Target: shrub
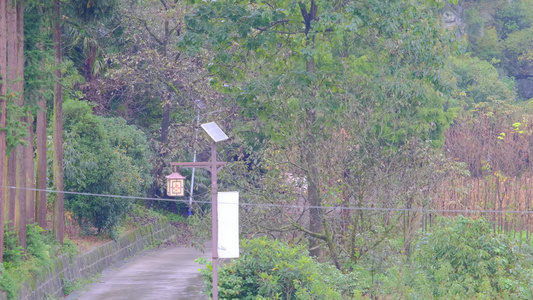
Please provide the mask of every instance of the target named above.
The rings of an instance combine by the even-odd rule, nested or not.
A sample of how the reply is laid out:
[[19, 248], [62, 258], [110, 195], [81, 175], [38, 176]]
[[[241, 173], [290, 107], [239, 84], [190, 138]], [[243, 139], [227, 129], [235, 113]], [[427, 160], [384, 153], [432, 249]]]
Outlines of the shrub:
[[[239, 258], [219, 268], [219, 299], [342, 299], [341, 294], [333, 287], [329, 286], [320, 271], [319, 265], [309, 256], [307, 250], [301, 246], [291, 247], [276, 240], [271, 240], [262, 238], [241, 242], [242, 252]], [[206, 284], [206, 292], [211, 293], [212, 283], [212, 265], [208, 262], [206, 270], [200, 270]], [[206, 263], [205, 259], [201, 259], [200, 263]]]
[[4, 266], [7, 267], [17, 265], [22, 261], [22, 257], [23, 249], [22, 247], [18, 245], [18, 239], [14, 227], [10, 227], [6, 221], [5, 225], [4, 242], [3, 248], [4, 246], [3, 258]]
[[421, 238], [411, 258], [413, 262], [404, 269], [394, 268], [389, 271], [389, 276], [385, 283], [385, 290], [387, 294], [396, 294], [404, 298], [474, 299], [478, 298], [489, 299], [498, 299], [503, 297], [510, 299], [527, 299], [532, 296], [529, 286], [532, 280], [531, 273], [531, 251], [519, 251], [506, 236], [493, 234], [490, 224], [483, 219], [475, 220], [461, 216], [454, 219], [439, 218], [433, 231]]
[[502, 101], [508, 103], [512, 103], [516, 101], [516, 95], [514, 91], [514, 82], [509, 80], [501, 80], [496, 68], [488, 62], [474, 57], [463, 56], [451, 58], [448, 62], [452, 73], [455, 79], [457, 79], [456, 86], [456, 90], [458, 97], [471, 107], [474, 103], [487, 102], [498, 102]]
[[51, 247], [46, 243], [45, 238], [43, 234], [44, 230], [36, 224], [28, 224], [26, 233], [27, 241], [26, 254], [36, 257], [41, 265], [44, 266], [48, 265], [50, 262], [50, 251]]
[[[99, 116], [93, 115], [91, 107], [88, 103], [80, 101], [66, 101], [64, 107], [65, 131], [69, 132], [65, 136], [66, 145], [65, 158], [65, 184], [66, 190], [99, 194], [121, 195], [128, 196], [144, 196], [146, 189], [151, 182], [149, 160], [150, 155], [148, 143], [143, 133], [133, 126], [127, 125], [123, 119], [107, 119]], [[86, 229], [93, 227], [97, 228], [98, 232], [107, 231], [114, 237], [114, 229], [130, 207], [132, 200], [107, 197], [99, 197], [83, 195], [65, 195], [66, 208], [72, 212], [82, 227]]]
[[182, 215], [176, 214], [172, 212], [160, 209], [156, 211], [158, 213], [166, 218], [167, 218], [168, 222], [175, 223], [185, 223], [187, 222], [187, 218], [183, 217]]
[[4, 263], [0, 265], [0, 289], [8, 293], [8, 299], [16, 299], [18, 291], [23, 283], [30, 278], [47, 271], [47, 267], [51, 262], [51, 247], [59, 244], [55, 239], [51, 239], [47, 236], [42, 234], [44, 230], [35, 224], [27, 224], [26, 240], [27, 242], [26, 252], [24, 254], [22, 247], [17, 246], [17, 236], [12, 227], [9, 230], [6, 222], [5, 226], [4, 245]]

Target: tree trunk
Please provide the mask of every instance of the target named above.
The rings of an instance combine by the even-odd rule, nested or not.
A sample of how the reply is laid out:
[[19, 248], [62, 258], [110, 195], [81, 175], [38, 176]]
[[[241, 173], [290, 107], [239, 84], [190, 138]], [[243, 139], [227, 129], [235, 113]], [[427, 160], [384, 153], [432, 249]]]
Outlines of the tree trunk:
[[[45, 190], [47, 187], [47, 180], [46, 175], [47, 161], [46, 144], [47, 140], [46, 131], [46, 101], [43, 97], [39, 104], [40, 111], [37, 114], [37, 126], [36, 130], [37, 140], [37, 172], [36, 185], [38, 190]], [[46, 192], [42, 191], [36, 191], [36, 210], [35, 215], [37, 223], [41, 228], [46, 229]]]
[[[26, 249], [26, 232], [27, 216], [26, 209], [27, 179], [28, 166], [26, 166], [25, 147], [21, 145], [22, 146], [17, 146], [17, 175], [20, 189], [17, 189], [18, 212], [15, 217], [15, 220], [18, 226], [18, 234], [19, 245]], [[16, 22], [17, 28], [17, 91], [19, 92], [18, 99], [18, 104], [20, 107], [24, 106], [24, 34], [23, 30], [24, 26], [24, 5], [23, 1], [17, 1], [16, 8], [17, 18]], [[27, 123], [27, 117], [22, 115], [21, 120], [22, 123]]]
[[[308, 150], [306, 156], [308, 171], [306, 175], [308, 187], [307, 189], [309, 205], [311, 206], [310, 211], [310, 215], [309, 230], [316, 233], [321, 233], [323, 230], [322, 209], [318, 208], [321, 204], [319, 192], [318, 173], [316, 158], [311, 150]], [[313, 237], [309, 237], [309, 251], [311, 256], [320, 257], [322, 254], [321, 248], [318, 246], [320, 241]]]
[[[306, 175], [308, 187], [307, 191], [310, 208], [310, 215], [309, 230], [316, 233], [321, 233], [323, 230], [323, 226], [324, 222], [321, 209], [316, 207], [321, 205], [320, 196], [318, 167], [314, 150], [317, 145], [311, 133], [311, 128], [307, 128], [309, 131], [309, 141], [311, 145], [306, 151], [306, 155], [305, 157], [307, 168], [307, 173]], [[309, 36], [308, 34], [312, 26], [312, 21], [317, 19], [318, 7], [313, 0], [308, 11], [304, 3], [300, 3], [300, 8], [305, 26], [306, 42], [308, 46], [314, 47], [314, 39]], [[309, 251], [311, 256], [319, 257], [322, 256], [322, 249], [318, 246], [319, 242], [316, 238], [309, 237]], [[316, 63], [313, 57], [306, 61], [306, 71], [310, 73], [316, 73]], [[312, 109], [307, 109], [307, 121], [309, 127], [314, 123], [315, 116]], [[314, 95], [310, 95], [310, 97], [314, 97]]]
[[[161, 132], [160, 147], [164, 147], [168, 140], [168, 136], [170, 124], [171, 103], [167, 101], [163, 106], [163, 112], [161, 124]], [[164, 157], [159, 157], [152, 171], [152, 175], [154, 179], [162, 177], [162, 174], [165, 162]], [[152, 198], [156, 197], [159, 191], [159, 187], [155, 179], [151, 185], [148, 196]], [[146, 207], [149, 208], [154, 204], [154, 200], [146, 200]]]
[[166, 143], [168, 139], [169, 128], [170, 124], [170, 117], [171, 103], [168, 101], [166, 101], [163, 107], [163, 113], [161, 127], [161, 143], [162, 145]]
[[56, 193], [56, 198], [54, 202], [53, 215], [53, 231], [55, 236], [60, 243], [63, 244], [64, 230], [64, 194], [60, 192], [64, 189], [63, 182], [63, 138], [62, 134], [63, 128], [63, 117], [62, 104], [63, 100], [62, 93], [62, 85], [61, 81], [62, 75], [61, 71], [59, 67], [62, 59], [61, 52], [60, 12], [60, 0], [54, 0], [54, 29], [53, 38], [55, 54], [56, 73], [57, 81], [54, 88], [54, 101], [53, 132], [54, 155], [53, 160], [53, 181], [55, 189], [60, 193]]
[[[7, 211], [7, 215], [8, 227], [11, 228], [14, 226], [15, 216], [16, 192], [15, 188], [7, 188], [7, 196], [5, 206], [5, 210]], [[9, 156], [7, 158], [7, 186], [12, 187], [16, 186], [16, 153], [15, 149], [12, 149]]]
[[[21, 146], [17, 146], [17, 159], [16, 163], [17, 181], [17, 193], [15, 211], [15, 226], [18, 230], [18, 242], [25, 250], [26, 246], [26, 225], [27, 221], [26, 208], [26, 175], [25, 156], [24, 158], [25, 147]], [[26, 123], [26, 117], [22, 117], [20, 122]]]
[[[2, 129], [6, 127], [6, 97], [7, 87], [6, 83], [7, 75], [7, 70], [6, 66], [7, 60], [7, 38], [6, 9], [6, 0], [0, 0], [0, 128]], [[6, 141], [6, 132], [3, 130], [0, 131], [0, 245], [4, 244], [5, 202], [7, 192], [6, 189]], [[0, 263], [3, 262], [3, 246], [0, 249]]]
[[24, 153], [26, 176], [26, 187], [28, 188], [26, 191], [26, 219], [29, 224], [33, 224], [35, 221], [35, 191], [32, 189], [35, 188], [34, 173], [34, 153], [33, 142], [34, 138], [33, 125], [33, 116], [30, 110], [28, 113], [28, 129], [29, 135], [27, 139], [28, 145], [24, 148]]
[[[7, 45], [7, 92], [10, 98], [16, 90], [15, 82], [17, 77], [17, 49], [16, 38], [17, 34], [16, 17], [16, 8], [14, 2], [7, 0]], [[16, 168], [17, 154], [15, 149], [11, 149], [7, 164], [7, 185], [13, 187], [17, 185], [16, 179], [17, 177]], [[9, 187], [8, 192], [8, 199], [6, 203], [7, 207], [8, 215], [9, 226], [13, 228], [15, 220], [15, 216], [16, 196], [17, 190]]]

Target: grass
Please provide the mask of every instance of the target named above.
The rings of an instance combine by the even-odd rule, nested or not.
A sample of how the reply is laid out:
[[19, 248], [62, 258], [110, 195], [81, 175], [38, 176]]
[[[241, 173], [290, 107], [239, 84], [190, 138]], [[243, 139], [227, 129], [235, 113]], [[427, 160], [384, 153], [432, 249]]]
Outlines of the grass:
[[184, 216], [167, 211], [163, 210], [157, 210], [156, 212], [161, 215], [165, 217], [168, 221], [168, 222], [175, 223], [182, 223], [182, 222], [186, 223], [187, 221], [187, 220]]
[[63, 292], [66, 296], [70, 294], [75, 291], [81, 290], [86, 286], [90, 284], [98, 281], [101, 276], [101, 274], [97, 274], [95, 275], [84, 279], [74, 280], [76, 281], [71, 281], [67, 279], [63, 279]]

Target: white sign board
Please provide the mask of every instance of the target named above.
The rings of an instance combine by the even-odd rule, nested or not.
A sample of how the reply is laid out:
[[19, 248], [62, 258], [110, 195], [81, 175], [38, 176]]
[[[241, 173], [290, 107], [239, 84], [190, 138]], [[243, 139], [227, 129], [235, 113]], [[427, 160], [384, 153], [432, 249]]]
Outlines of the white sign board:
[[235, 258], [239, 257], [239, 192], [218, 192], [218, 258]]

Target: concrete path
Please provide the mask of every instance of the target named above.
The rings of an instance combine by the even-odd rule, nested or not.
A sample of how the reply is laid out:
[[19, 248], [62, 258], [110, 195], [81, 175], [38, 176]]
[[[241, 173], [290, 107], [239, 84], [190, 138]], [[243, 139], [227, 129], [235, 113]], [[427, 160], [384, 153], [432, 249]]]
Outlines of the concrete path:
[[204, 285], [199, 271], [200, 265], [194, 262], [195, 258], [204, 257], [210, 259], [211, 255], [210, 247], [204, 253], [192, 248], [177, 247], [173, 246], [134, 257], [118, 265], [104, 271], [98, 282], [89, 285], [83, 290], [70, 295], [65, 299], [72, 300], [104, 300], [171, 299], [204, 300], [209, 298], [203, 293]]

